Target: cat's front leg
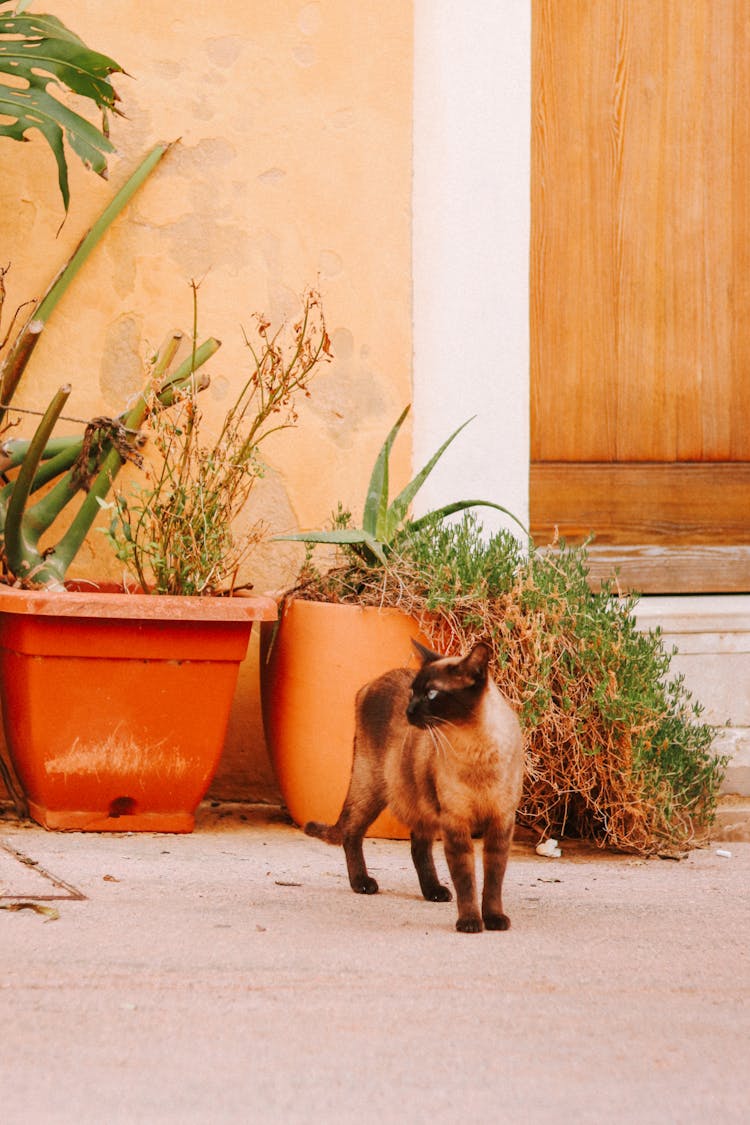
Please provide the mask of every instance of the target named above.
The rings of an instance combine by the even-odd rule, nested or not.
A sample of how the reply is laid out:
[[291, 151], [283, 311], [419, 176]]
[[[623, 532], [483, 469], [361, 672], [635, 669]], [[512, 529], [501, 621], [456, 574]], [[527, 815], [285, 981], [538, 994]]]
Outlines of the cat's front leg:
[[412, 832], [411, 837], [411, 854], [418, 877], [421, 890], [424, 898], [429, 901], [440, 902], [447, 902], [453, 898], [450, 889], [440, 883], [435, 866], [432, 852], [433, 842], [431, 838], [421, 837]]
[[456, 893], [458, 909], [458, 919], [456, 923], [456, 929], [461, 932], [473, 933], [482, 931], [483, 925], [478, 907], [474, 863], [474, 851], [470, 832], [467, 828], [455, 829], [444, 826], [443, 833], [444, 850]]
[[482, 903], [482, 915], [486, 929], [497, 930], [507, 930], [510, 926], [510, 918], [503, 912], [502, 899], [502, 888], [513, 832], [513, 822], [508, 825], [500, 822], [490, 822], [484, 837], [483, 863], [484, 867], [484, 881]]

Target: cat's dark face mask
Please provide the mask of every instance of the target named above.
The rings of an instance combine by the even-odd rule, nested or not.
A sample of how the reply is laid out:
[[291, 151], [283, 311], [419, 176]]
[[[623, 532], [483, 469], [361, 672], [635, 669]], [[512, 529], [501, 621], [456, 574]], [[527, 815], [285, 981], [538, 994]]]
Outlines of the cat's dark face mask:
[[431, 670], [418, 673], [412, 686], [411, 696], [406, 709], [408, 723], [420, 729], [443, 724], [459, 724], [473, 720], [478, 699], [484, 690], [486, 680], [482, 677], [461, 675], [458, 670], [450, 669], [451, 674], [438, 677]]
[[406, 710], [406, 716], [409, 723], [414, 726], [420, 729], [424, 729], [432, 723], [438, 722], [441, 720], [430, 714], [425, 704], [425, 700], [418, 695], [412, 694]]
[[417, 643], [413, 642], [423, 661], [422, 667], [415, 677], [412, 686], [411, 695], [406, 711], [407, 720], [413, 726], [423, 729], [443, 723], [459, 724], [472, 719], [479, 698], [485, 689], [487, 681], [489, 653], [488, 647], [481, 642], [476, 644], [468, 655], [462, 659], [442, 657]]

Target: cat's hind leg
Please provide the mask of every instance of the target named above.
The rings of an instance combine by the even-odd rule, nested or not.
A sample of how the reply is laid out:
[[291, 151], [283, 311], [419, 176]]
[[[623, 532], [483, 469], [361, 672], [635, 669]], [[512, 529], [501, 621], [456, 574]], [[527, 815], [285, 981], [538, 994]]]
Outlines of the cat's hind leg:
[[330, 826], [316, 822], [308, 822], [304, 829], [305, 833], [331, 843], [343, 844], [351, 889], [357, 893], [374, 894], [378, 892], [378, 884], [367, 872], [363, 849], [363, 841], [366, 831], [386, 806], [386, 793], [381, 771], [375, 766], [373, 757], [363, 753], [358, 753], [358, 740], [355, 736], [352, 771], [348, 791], [339, 817], [335, 825]]
[[358, 805], [356, 812], [345, 804], [337, 823], [331, 826], [318, 822], [308, 821], [304, 827], [304, 832], [308, 835], [332, 844], [343, 844], [350, 884], [355, 893], [374, 894], [378, 892], [378, 884], [367, 872], [363, 849], [363, 840], [367, 829], [383, 809], [385, 805], [364, 809]]
[[353, 891], [360, 894], [377, 894], [379, 889], [377, 881], [367, 872], [362, 843], [363, 834], [347, 836], [344, 840], [344, 848], [350, 885]]
[[364, 857], [363, 842], [366, 831], [387, 805], [380, 788], [358, 783], [357, 772], [355, 768], [347, 797], [338, 822], [345, 855], [350, 886], [356, 893], [367, 894], [376, 894], [379, 888], [376, 880], [368, 874]]
[[343, 844], [350, 884], [351, 888], [357, 893], [374, 894], [378, 892], [378, 884], [367, 872], [363, 849], [363, 839], [369, 825], [383, 809], [378, 809], [374, 816], [365, 824], [351, 823], [345, 815], [346, 807], [336, 824], [331, 826], [318, 822], [308, 821], [304, 827], [304, 832], [308, 835], [332, 844]]
[[433, 843], [431, 838], [421, 836], [412, 831], [411, 836], [411, 853], [423, 896], [427, 901], [446, 902], [452, 900], [452, 894], [449, 888], [440, 883], [435, 866], [432, 849]]

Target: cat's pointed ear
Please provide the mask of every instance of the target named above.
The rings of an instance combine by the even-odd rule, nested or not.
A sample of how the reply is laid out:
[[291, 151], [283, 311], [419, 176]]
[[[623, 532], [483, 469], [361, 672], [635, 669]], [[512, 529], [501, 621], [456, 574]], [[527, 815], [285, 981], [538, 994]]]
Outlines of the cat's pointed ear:
[[491, 656], [491, 651], [489, 646], [483, 642], [477, 642], [465, 658], [464, 663], [466, 669], [474, 678], [477, 682], [486, 677]]
[[440, 654], [436, 653], [420, 643], [420, 642], [412, 638], [412, 644], [415, 650], [422, 660], [424, 664], [431, 663], [441, 659]]

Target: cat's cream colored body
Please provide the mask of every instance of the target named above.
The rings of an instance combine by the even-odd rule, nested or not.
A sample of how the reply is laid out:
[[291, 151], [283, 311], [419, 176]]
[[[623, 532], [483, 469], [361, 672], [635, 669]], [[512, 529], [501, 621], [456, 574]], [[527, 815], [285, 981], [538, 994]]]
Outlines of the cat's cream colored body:
[[[424, 830], [431, 835], [440, 834], [447, 823], [469, 822], [472, 833], [481, 832], [491, 818], [513, 821], [521, 794], [523, 779], [523, 743], [518, 717], [492, 681], [470, 726], [447, 724], [425, 730], [414, 727], [403, 721], [403, 741], [394, 739], [386, 749], [384, 768], [389, 806], [394, 814], [410, 828]], [[399, 686], [396, 711], [405, 710], [413, 674], [409, 671]]]

